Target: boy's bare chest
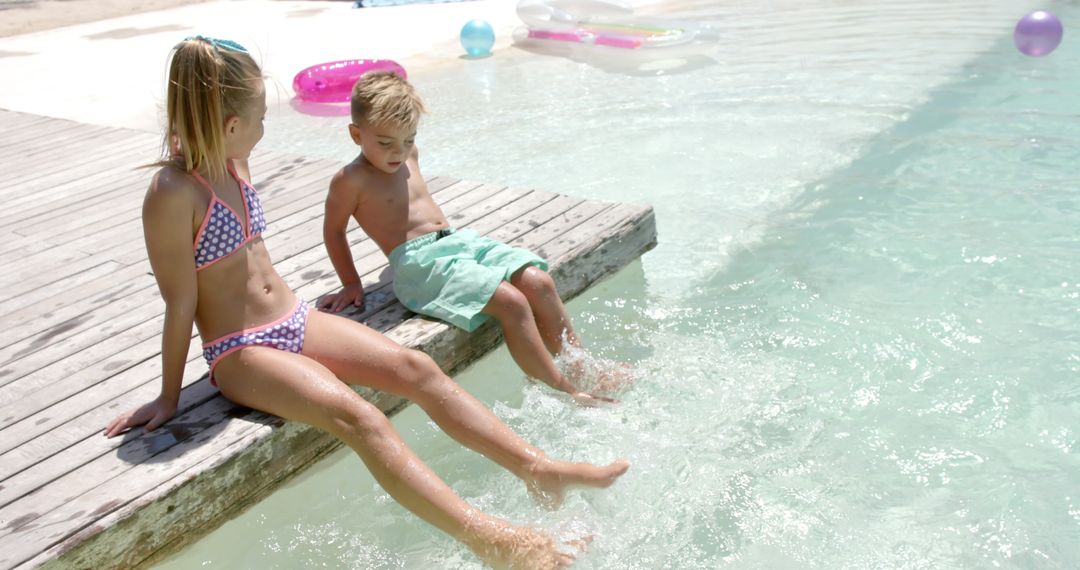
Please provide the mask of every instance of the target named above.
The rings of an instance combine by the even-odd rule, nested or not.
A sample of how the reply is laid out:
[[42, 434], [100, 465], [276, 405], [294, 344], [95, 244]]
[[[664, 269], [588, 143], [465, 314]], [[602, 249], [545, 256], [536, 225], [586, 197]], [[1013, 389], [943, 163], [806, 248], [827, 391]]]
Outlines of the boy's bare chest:
[[397, 224], [400, 220], [409, 218], [411, 213], [417, 210], [423, 210], [432, 200], [425, 183], [422, 179], [417, 182], [403, 181], [399, 184], [388, 185], [366, 193], [365, 199], [360, 202], [356, 215], [380, 224]]

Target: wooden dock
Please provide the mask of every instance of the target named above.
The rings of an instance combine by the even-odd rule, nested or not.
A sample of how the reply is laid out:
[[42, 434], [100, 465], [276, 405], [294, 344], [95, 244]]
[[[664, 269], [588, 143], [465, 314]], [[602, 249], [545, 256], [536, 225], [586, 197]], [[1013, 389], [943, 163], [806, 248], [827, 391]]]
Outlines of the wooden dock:
[[[179, 411], [172, 420], [149, 436], [140, 430], [108, 440], [101, 435], [106, 422], [121, 411], [154, 398], [160, 390], [160, 338], [164, 308], [145, 257], [140, 216], [142, 198], [153, 170], [132, 167], [152, 161], [161, 140], [157, 134], [97, 126], [0, 110], [0, 328], [0, 569], [45, 567], [98, 569], [143, 567], [195, 540], [236, 515], [337, 447], [337, 440], [310, 427], [232, 405], [209, 384], [198, 338], [190, 346]], [[569, 299], [643, 254], [657, 243], [653, 211], [650, 207], [587, 200], [535, 190], [435, 177], [428, 179], [429, 189], [452, 223], [533, 250], [548, 259], [562, 297]], [[278, 271], [298, 294], [312, 301], [339, 285], [321, 242], [321, 217], [328, 180], [341, 163], [258, 150], [250, 161], [269, 224], [265, 239]], [[496, 327], [486, 326], [471, 335], [409, 313], [393, 297], [384, 254], [354, 226], [348, 236], [367, 291], [367, 310], [345, 313], [405, 345], [426, 351], [451, 375], [500, 343]], [[402, 399], [369, 391], [364, 394], [389, 415], [407, 405]]]

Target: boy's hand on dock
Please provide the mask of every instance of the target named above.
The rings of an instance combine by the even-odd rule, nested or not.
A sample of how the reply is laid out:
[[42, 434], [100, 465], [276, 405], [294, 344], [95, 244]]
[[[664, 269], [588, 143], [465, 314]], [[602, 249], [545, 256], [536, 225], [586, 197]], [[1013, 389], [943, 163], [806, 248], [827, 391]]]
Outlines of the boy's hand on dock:
[[345, 286], [340, 292], [325, 296], [318, 301], [317, 305], [318, 309], [325, 312], [336, 313], [341, 311], [351, 304], [358, 307], [363, 307], [364, 303], [364, 292], [361, 284], [358, 283]]
[[160, 397], [136, 409], [125, 412], [111, 421], [105, 429], [104, 435], [110, 438], [123, 433], [134, 427], [145, 424], [147, 433], [152, 431], [163, 424], [175, 414], [177, 407], [177, 403], [168, 401], [164, 398]]

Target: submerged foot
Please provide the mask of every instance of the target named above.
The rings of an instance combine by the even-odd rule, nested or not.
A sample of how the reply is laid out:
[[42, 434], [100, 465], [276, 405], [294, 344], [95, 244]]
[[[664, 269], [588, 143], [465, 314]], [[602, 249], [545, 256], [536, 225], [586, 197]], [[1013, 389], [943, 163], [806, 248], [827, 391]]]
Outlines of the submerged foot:
[[582, 391], [595, 397], [614, 394], [631, 386], [637, 380], [633, 367], [627, 363], [616, 362], [579, 359], [568, 364], [566, 370], [567, 379]]
[[590, 539], [580, 540], [572, 544], [574, 552], [560, 551], [551, 535], [542, 531], [525, 527], [516, 527], [498, 519], [490, 519], [481, 523], [472, 523], [467, 526], [467, 536], [464, 541], [474, 553], [485, 563], [495, 569], [520, 570], [553, 570], [566, 568], [572, 565], [576, 559], [577, 554], [583, 551]]
[[530, 469], [530, 479], [526, 481], [529, 492], [537, 503], [546, 508], [555, 509], [561, 506], [568, 488], [577, 487], [607, 488], [629, 469], [630, 463], [623, 458], [605, 466], [598, 466], [586, 463], [575, 463], [547, 460]]

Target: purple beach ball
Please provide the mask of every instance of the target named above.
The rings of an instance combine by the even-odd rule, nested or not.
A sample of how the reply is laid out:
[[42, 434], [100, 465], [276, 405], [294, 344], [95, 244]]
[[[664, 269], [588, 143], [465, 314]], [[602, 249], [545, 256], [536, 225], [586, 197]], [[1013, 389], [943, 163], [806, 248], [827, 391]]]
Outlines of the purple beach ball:
[[1014, 41], [1017, 48], [1026, 55], [1037, 57], [1048, 55], [1056, 49], [1062, 40], [1063, 27], [1059, 19], [1052, 13], [1040, 10], [1027, 14], [1017, 24], [1014, 31]]

